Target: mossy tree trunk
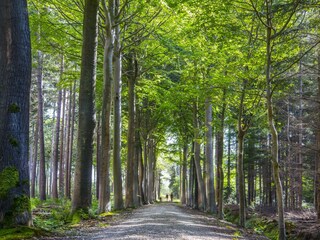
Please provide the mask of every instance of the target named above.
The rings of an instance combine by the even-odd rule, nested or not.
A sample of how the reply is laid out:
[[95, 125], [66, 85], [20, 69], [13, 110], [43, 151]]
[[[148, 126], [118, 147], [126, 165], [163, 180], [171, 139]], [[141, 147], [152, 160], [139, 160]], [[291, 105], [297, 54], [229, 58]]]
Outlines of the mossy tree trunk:
[[1, 78], [0, 85], [0, 182], [0, 226], [21, 225], [31, 225], [29, 178], [28, 154], [29, 140], [29, 104], [31, 73], [31, 52], [27, 4], [25, 0], [2, 0], [0, 7], [0, 74]]

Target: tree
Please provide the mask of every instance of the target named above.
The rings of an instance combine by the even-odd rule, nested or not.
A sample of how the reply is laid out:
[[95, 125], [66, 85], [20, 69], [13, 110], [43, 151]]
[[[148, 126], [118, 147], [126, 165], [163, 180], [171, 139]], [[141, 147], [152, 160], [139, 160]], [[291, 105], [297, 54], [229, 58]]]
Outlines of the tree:
[[31, 214], [29, 194], [30, 194], [29, 185], [28, 149], [29, 119], [29, 100], [31, 76], [31, 52], [27, 5], [26, 1], [20, 0], [6, 0], [1, 2], [0, 9], [0, 74], [1, 78], [0, 85], [0, 187], [0, 225], [31, 225]]
[[93, 140], [93, 134], [95, 125], [94, 118], [94, 86], [96, 74], [97, 34], [97, 20], [98, 16], [99, 0], [86, 0], [84, 8], [83, 33], [82, 59], [81, 66], [80, 88], [79, 93], [79, 117], [78, 142], [78, 155], [76, 163], [73, 198], [72, 199], [72, 213], [75, 214], [78, 210], [82, 209], [87, 212], [91, 203], [92, 169], [92, 162], [93, 148], [92, 144]]
[[205, 103], [206, 107], [206, 143], [205, 147], [206, 159], [206, 187], [207, 199], [208, 205], [207, 203], [207, 208], [210, 213], [216, 213], [215, 193], [214, 184], [214, 177], [213, 156], [213, 148], [212, 117], [212, 106], [211, 99], [207, 98]]

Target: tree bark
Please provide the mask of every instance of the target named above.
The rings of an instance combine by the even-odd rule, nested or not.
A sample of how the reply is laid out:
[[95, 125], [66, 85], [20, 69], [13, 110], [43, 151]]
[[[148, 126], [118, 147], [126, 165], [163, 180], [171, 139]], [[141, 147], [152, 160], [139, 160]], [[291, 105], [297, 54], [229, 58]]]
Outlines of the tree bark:
[[38, 154], [38, 144], [39, 128], [39, 124], [38, 115], [37, 113], [36, 125], [34, 135], [34, 149], [32, 163], [31, 183], [31, 197], [33, 198], [35, 197], [36, 181], [37, 166]]
[[80, 81], [79, 100], [79, 107], [78, 144], [78, 155], [75, 170], [74, 189], [72, 201], [72, 214], [74, 214], [81, 209], [87, 211], [91, 204], [92, 167], [93, 141], [93, 134], [95, 126], [94, 115], [94, 86], [96, 74], [97, 37], [97, 20], [98, 16], [99, 0], [85, 0], [83, 28], [83, 37], [82, 56]]
[[197, 178], [199, 195], [200, 199], [199, 208], [203, 210], [206, 210], [206, 191], [204, 181], [202, 174], [201, 166], [200, 161], [200, 151], [199, 132], [198, 116], [197, 111], [198, 113], [197, 105], [198, 104], [194, 103], [194, 151], [194, 159], [196, 172], [196, 176]]
[[66, 118], [65, 114], [66, 102], [66, 90], [64, 89], [61, 91], [63, 92], [62, 97], [62, 108], [61, 119], [60, 138], [60, 149], [59, 168], [59, 194], [60, 198], [63, 198], [64, 196], [64, 190], [65, 184], [64, 180], [65, 176], [64, 177], [65, 171], [64, 165], [65, 147], [64, 149], [65, 141], [65, 124]]
[[[319, 121], [318, 123], [316, 135], [317, 152], [316, 153], [316, 165], [315, 163], [316, 169], [316, 175], [315, 180], [316, 178], [315, 185], [315, 206], [317, 213], [317, 220], [319, 224], [320, 222], [320, 120], [317, 121]], [[318, 83], [318, 109], [320, 110], [320, 51], [318, 53], [318, 75], [317, 79]], [[320, 111], [319, 111], [318, 110], [318, 115], [320, 112]], [[319, 119], [320, 119], [319, 115], [318, 118]]]
[[[119, 209], [123, 208], [122, 181], [121, 155], [121, 97], [122, 63], [122, 58], [120, 36], [120, 28], [119, 19], [117, 18], [116, 20], [114, 48], [114, 137], [113, 160], [113, 168], [114, 186], [114, 190], [115, 208]], [[115, 12], [118, 17], [120, 9], [120, 0], [115, 0]]]
[[40, 153], [39, 160], [39, 186], [40, 200], [42, 201], [46, 200], [46, 180], [45, 159], [45, 148], [44, 139], [43, 118], [43, 101], [42, 82], [43, 78], [42, 65], [43, 59], [42, 52], [38, 50], [37, 55], [38, 66], [37, 71], [37, 78], [38, 100], [38, 105], [39, 137], [39, 155]]
[[109, 5], [107, 8], [105, 0], [103, 0], [103, 4], [105, 16], [105, 34], [104, 57], [104, 77], [103, 100], [102, 108], [101, 129], [101, 152], [102, 156], [101, 160], [99, 164], [99, 207], [99, 214], [111, 210], [110, 199], [110, 161], [111, 139], [111, 127], [110, 129], [111, 121], [110, 122], [111, 114], [111, 109], [112, 95], [111, 91], [113, 79], [113, 65], [114, 43], [114, 34], [112, 29], [114, 13], [114, 2], [111, 0], [109, 1]]
[[188, 144], [186, 143], [184, 143], [183, 150], [182, 163], [181, 180], [181, 204], [186, 204], [187, 202], [187, 166], [188, 148]]
[[134, 152], [135, 148], [135, 95], [134, 91], [135, 87], [135, 78], [134, 63], [133, 54], [131, 54], [128, 61], [129, 66], [128, 87], [128, 132], [127, 143], [128, 147], [127, 156], [127, 163], [126, 186], [126, 207], [135, 207], [137, 203], [134, 200], [135, 196], [134, 195], [134, 171], [136, 171], [135, 167], [135, 161], [136, 161]]
[[25, 0], [2, 0], [0, 7], [0, 74], [1, 78], [0, 85], [0, 182], [1, 189], [0, 194], [0, 226], [25, 225], [30, 226], [32, 222], [31, 217], [30, 200], [28, 155], [29, 139], [29, 103], [31, 76], [31, 52], [27, 4]]
[[[52, 162], [52, 188], [51, 197], [54, 199], [58, 199], [58, 169], [59, 149], [60, 130], [61, 116], [61, 112], [62, 94], [62, 90], [59, 90], [58, 96], [57, 107], [57, 112], [55, 130], [54, 148]], [[61, 55], [60, 72], [60, 82], [62, 79], [62, 77], [64, 69], [64, 60], [63, 55]]]
[[206, 109], [206, 117], [205, 121], [206, 127], [206, 143], [205, 147], [206, 161], [206, 182], [207, 204], [207, 211], [211, 213], [216, 213], [217, 209], [216, 210], [215, 196], [214, 177], [213, 156], [213, 142], [212, 121], [212, 106], [211, 99], [207, 97], [205, 105]]
[[272, 138], [272, 144], [271, 149], [273, 172], [273, 176], [276, 189], [277, 204], [278, 212], [279, 237], [279, 240], [285, 240], [286, 236], [284, 216], [283, 193], [282, 184], [280, 178], [279, 160], [278, 153], [278, 133], [274, 123], [273, 103], [272, 98], [272, 81], [271, 77], [272, 51], [271, 47], [272, 39], [272, 19], [271, 6], [272, 4], [270, 0], [266, 0], [267, 6], [267, 29], [266, 44], [267, 42], [266, 51], [266, 88], [267, 86], [266, 97], [267, 105], [268, 123]]
[[217, 191], [218, 213], [218, 217], [219, 219], [223, 219], [224, 215], [223, 210], [223, 186], [224, 182], [223, 165], [223, 145], [224, 134], [223, 136], [224, 124], [225, 112], [226, 104], [225, 99], [226, 95], [226, 91], [224, 88], [223, 92], [223, 96], [222, 100], [223, 102], [221, 112], [219, 115], [220, 125], [216, 135], [217, 136], [217, 140], [216, 144], [217, 148]]

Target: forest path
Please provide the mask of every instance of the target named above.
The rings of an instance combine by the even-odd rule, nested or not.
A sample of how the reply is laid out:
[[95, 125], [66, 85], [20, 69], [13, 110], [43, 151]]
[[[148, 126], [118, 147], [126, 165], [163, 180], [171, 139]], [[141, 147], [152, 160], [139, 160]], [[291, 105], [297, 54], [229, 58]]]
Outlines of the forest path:
[[163, 203], [144, 206], [133, 211], [132, 215], [131, 215], [120, 223], [116, 225], [110, 226], [100, 231], [92, 232], [85, 236], [79, 236], [70, 239], [114, 239], [118, 240], [123, 239], [189, 239], [198, 239], [202, 240], [207, 239], [214, 239], [218, 240], [231, 239], [267, 239], [261, 236], [244, 234], [245, 232], [228, 223], [220, 221], [207, 214], [180, 206], [173, 203]]

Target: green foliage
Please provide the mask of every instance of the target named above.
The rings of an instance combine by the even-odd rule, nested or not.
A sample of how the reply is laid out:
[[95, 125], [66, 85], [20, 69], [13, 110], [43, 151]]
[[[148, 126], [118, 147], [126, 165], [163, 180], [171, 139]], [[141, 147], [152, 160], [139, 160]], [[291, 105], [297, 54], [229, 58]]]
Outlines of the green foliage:
[[27, 239], [41, 235], [45, 234], [45, 232], [39, 230], [34, 228], [25, 227], [19, 226], [21, 227], [11, 228], [3, 228], [5, 229], [0, 228], [0, 239], [3, 240], [10, 240]]
[[70, 217], [71, 201], [69, 200], [64, 200], [66, 199], [56, 201], [50, 200], [48, 200], [44, 202], [40, 202], [40, 200], [36, 199], [32, 199], [31, 204], [32, 202], [33, 211], [37, 212], [41, 212], [38, 214], [34, 214], [33, 220], [35, 227], [41, 228], [50, 231], [56, 230], [57, 228], [61, 228], [66, 227], [69, 222], [70, 224]]
[[9, 191], [15, 187], [16, 187], [19, 182], [19, 174], [18, 170], [14, 167], [7, 167], [0, 172], [0, 199], [3, 198], [1, 199], [5, 198]]

